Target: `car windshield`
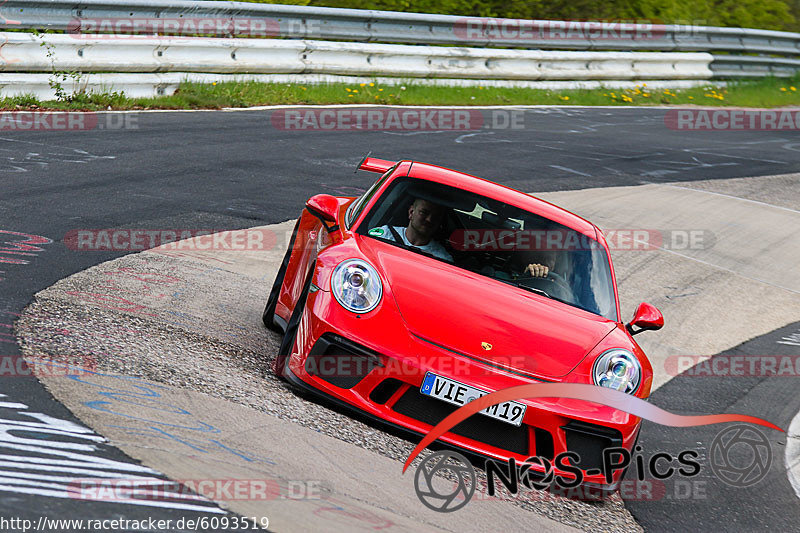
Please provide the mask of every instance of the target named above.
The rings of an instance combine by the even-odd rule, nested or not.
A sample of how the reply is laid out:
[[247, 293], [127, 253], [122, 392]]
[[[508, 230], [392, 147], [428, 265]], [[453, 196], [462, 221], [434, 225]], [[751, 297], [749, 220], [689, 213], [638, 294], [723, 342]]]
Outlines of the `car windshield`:
[[357, 229], [359, 234], [378, 239], [517, 287], [617, 321], [615, 300], [609, 262], [605, 249], [594, 239], [533, 212], [467, 191], [420, 179], [398, 178], [384, 193], [373, 206]]

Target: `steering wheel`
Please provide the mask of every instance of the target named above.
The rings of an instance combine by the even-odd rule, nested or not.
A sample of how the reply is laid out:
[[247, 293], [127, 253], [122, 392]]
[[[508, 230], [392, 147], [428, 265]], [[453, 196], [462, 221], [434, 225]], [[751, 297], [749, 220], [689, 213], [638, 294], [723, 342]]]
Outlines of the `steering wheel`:
[[559, 285], [566, 290], [571, 293], [572, 289], [564, 276], [551, 270], [548, 273], [547, 278], [554, 281], [555, 283]]
[[[563, 295], [572, 300], [574, 292], [566, 280], [562, 275], [552, 271], [549, 271], [546, 277], [527, 277], [523, 279], [525, 283], [535, 288], [540, 288], [551, 295], [559, 297]], [[557, 288], [557, 292], [552, 289]]]

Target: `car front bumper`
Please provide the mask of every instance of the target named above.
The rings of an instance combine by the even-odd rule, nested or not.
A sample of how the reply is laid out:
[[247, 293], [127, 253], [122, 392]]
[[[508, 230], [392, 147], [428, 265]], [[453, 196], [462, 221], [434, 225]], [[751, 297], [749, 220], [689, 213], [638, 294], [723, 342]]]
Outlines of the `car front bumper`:
[[[445, 349], [409, 333], [398, 313], [382, 320], [353, 314], [340, 307], [329, 292], [319, 290], [310, 294], [297, 334], [297, 342], [284, 370], [286, 378], [296, 386], [326, 398], [340, 407], [354, 410], [375, 422], [386, 424], [413, 438], [425, 434], [458, 407], [421, 393], [419, 388], [428, 371], [490, 392], [517, 385], [542, 382], [507, 371]], [[596, 486], [606, 491], [616, 489], [624, 472], [616, 469], [609, 484], [602, 471], [603, 449], [617, 447], [632, 449], [641, 423], [640, 419], [617, 410], [584, 401], [559, 398], [539, 398], [519, 401], [527, 406], [523, 421], [519, 427], [479, 414], [469, 418], [441, 437], [440, 441], [474, 456], [486, 457], [504, 462], [513, 457], [519, 463], [534, 455], [552, 460], [562, 452], [572, 451], [580, 454], [585, 486]], [[574, 480], [574, 474], [555, 468], [553, 473]]]

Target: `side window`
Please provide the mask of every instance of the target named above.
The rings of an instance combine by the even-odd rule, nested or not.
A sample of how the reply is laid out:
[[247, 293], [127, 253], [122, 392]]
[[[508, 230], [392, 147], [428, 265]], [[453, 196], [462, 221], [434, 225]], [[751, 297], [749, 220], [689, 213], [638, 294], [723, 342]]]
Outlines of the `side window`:
[[381, 186], [392, 173], [395, 169], [397, 165], [396, 165], [391, 168], [378, 179], [362, 196], [352, 203], [346, 215], [346, 225], [349, 230], [352, 225], [353, 221], [357, 218], [363, 209]]

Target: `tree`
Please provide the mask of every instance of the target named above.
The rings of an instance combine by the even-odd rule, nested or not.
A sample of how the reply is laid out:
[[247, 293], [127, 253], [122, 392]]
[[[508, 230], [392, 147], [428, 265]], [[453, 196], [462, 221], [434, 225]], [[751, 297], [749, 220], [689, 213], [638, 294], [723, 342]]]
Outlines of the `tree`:
[[281, 3], [333, 7], [486, 17], [563, 20], [639, 20], [657, 23], [756, 28], [792, 31], [800, 30], [800, 0], [606, 0], [602, 2], [595, 0], [283, 0], [249, 0], [265, 3]]

